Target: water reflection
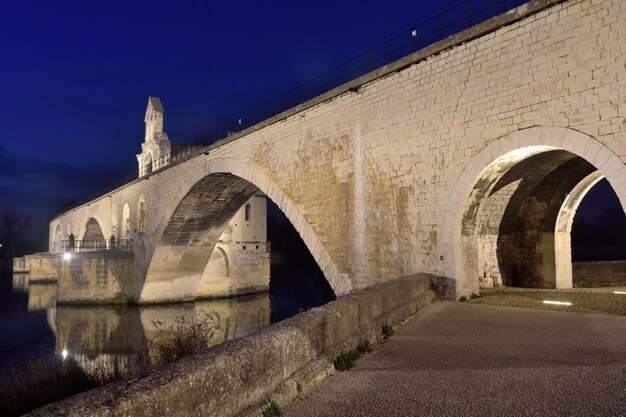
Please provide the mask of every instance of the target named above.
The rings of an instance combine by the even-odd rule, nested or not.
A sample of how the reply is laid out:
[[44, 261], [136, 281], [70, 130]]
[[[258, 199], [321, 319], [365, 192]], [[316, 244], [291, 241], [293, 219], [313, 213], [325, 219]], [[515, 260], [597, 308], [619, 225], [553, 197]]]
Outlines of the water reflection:
[[131, 306], [105, 307], [58, 307], [56, 313], [56, 354], [61, 357], [73, 359], [86, 371], [112, 367], [116, 361], [121, 366], [131, 365], [137, 352], [145, 352], [149, 340], [159, 340], [165, 333], [175, 330], [182, 319], [187, 323], [208, 318], [215, 324], [209, 345], [214, 345], [233, 338], [242, 337], [256, 332], [269, 325], [269, 303], [267, 294], [255, 296], [172, 305], [144, 307]]
[[28, 305], [27, 307], [28, 311], [54, 309], [56, 305], [57, 287], [55, 283], [31, 283], [28, 288]]
[[26, 273], [14, 273], [12, 277], [12, 287], [14, 291], [28, 292], [29, 286], [30, 275]]
[[154, 306], [56, 306], [57, 286], [53, 283], [29, 283], [29, 275], [0, 270], [0, 369], [7, 362], [33, 361], [39, 358], [50, 360], [56, 358], [76, 361], [86, 371], [100, 370], [113, 367], [114, 362], [123, 367], [134, 362], [138, 352], [146, 352], [150, 340], [156, 340], [174, 330], [182, 318], [187, 322], [209, 320], [213, 326], [210, 346], [235, 338], [247, 336], [269, 325], [315, 306], [323, 304], [334, 297], [331, 290], [320, 289], [319, 271], [315, 274], [309, 273], [299, 264], [297, 270], [274, 267], [270, 284], [270, 292], [253, 296], [201, 301], [190, 303]]

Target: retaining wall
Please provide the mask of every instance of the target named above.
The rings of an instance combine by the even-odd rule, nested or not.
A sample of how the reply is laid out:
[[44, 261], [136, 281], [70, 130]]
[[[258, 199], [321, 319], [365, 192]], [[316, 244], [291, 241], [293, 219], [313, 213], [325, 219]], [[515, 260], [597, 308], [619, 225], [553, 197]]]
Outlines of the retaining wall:
[[432, 274], [418, 274], [351, 293], [323, 306], [298, 315], [250, 336], [224, 343], [210, 350], [198, 353], [157, 369], [148, 375], [114, 383], [35, 410], [29, 416], [154, 416], [158, 415], [177, 416], [214, 416], [259, 415], [271, 398], [283, 405], [297, 395], [314, 387], [333, 371], [332, 358], [341, 351], [354, 348], [359, 341], [368, 340], [372, 342], [382, 339], [382, 324], [393, 325], [415, 313], [429, 304], [434, 298], [431, 286]]
[[61, 267], [61, 256], [47, 253], [38, 253], [25, 256], [25, 267], [29, 270], [30, 274], [29, 278], [31, 282], [47, 282], [56, 281]]
[[579, 287], [590, 287], [619, 286], [626, 285], [626, 259], [619, 261], [602, 261], [580, 262], [575, 262], [572, 264], [573, 270], [573, 276], [574, 286]]

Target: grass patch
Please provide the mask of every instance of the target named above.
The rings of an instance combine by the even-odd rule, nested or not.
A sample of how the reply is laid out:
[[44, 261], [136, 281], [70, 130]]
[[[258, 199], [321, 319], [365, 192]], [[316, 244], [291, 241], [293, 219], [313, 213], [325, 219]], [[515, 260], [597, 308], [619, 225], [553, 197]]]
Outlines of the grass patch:
[[10, 363], [6, 365], [0, 377], [0, 415], [8, 417], [19, 416], [36, 408], [105, 384], [114, 380], [121, 379], [124, 375], [120, 368], [115, 367], [111, 369], [97, 368], [90, 372], [85, 372], [73, 361], [60, 361], [46, 362], [41, 358], [34, 361], [20, 364]]
[[159, 333], [158, 337], [149, 341], [149, 351], [153, 364], [159, 364], [171, 362], [196, 352], [203, 348], [208, 347], [210, 342], [219, 326], [220, 318], [219, 314], [213, 313], [198, 319], [187, 319], [183, 317], [179, 317], [175, 320], [175, 324], [167, 326], [161, 322], [152, 322]]
[[373, 350], [369, 342], [370, 341], [362, 341], [357, 345], [355, 349], [340, 354], [335, 358], [333, 362], [335, 369], [342, 371], [349, 370], [355, 365], [357, 360], [362, 356], [367, 353], [369, 353]]
[[269, 405], [262, 412], [262, 416], [265, 417], [278, 417], [282, 415], [283, 411], [280, 407], [275, 401], [271, 401]]
[[382, 333], [384, 337], [384, 338], [388, 338], [394, 335], [395, 333], [395, 331], [392, 326], [385, 324], [382, 327]]
[[214, 312], [198, 319], [187, 319], [178, 316], [173, 325], [166, 326], [162, 321], [153, 323], [158, 332], [158, 336], [147, 341], [147, 348], [139, 351], [131, 358], [121, 356], [108, 363], [97, 363], [95, 367], [85, 371], [72, 359], [46, 361], [40, 358], [30, 362], [27, 357], [21, 361], [10, 363], [0, 370], [0, 416], [6, 417], [19, 416], [42, 406], [62, 399], [145, 371], [151, 367], [173, 361], [207, 347], [219, 327], [220, 315]]
[[361, 356], [367, 353], [369, 353], [373, 351], [373, 349], [369, 341], [362, 341], [357, 345], [356, 349], [357, 353]]

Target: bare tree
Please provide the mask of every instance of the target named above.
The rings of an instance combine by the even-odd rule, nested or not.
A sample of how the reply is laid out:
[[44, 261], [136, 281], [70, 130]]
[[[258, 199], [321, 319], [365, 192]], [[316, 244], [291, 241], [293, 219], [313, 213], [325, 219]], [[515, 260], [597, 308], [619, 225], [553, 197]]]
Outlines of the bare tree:
[[25, 241], [26, 235], [30, 229], [31, 223], [30, 217], [18, 210], [15, 206], [11, 205], [3, 208], [0, 212], [0, 243], [7, 246], [7, 253], [9, 258], [13, 258], [15, 250], [18, 250]]

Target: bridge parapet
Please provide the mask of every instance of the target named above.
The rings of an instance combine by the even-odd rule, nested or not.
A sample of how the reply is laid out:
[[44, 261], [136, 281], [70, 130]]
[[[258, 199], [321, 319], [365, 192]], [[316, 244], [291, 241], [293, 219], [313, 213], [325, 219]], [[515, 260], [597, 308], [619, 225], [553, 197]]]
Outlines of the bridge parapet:
[[59, 253], [86, 252], [107, 250], [129, 251], [133, 251], [134, 245], [134, 239], [111, 239], [109, 240], [75, 240], [73, 246], [72, 245], [69, 240], [63, 240], [54, 242], [54, 252]]

